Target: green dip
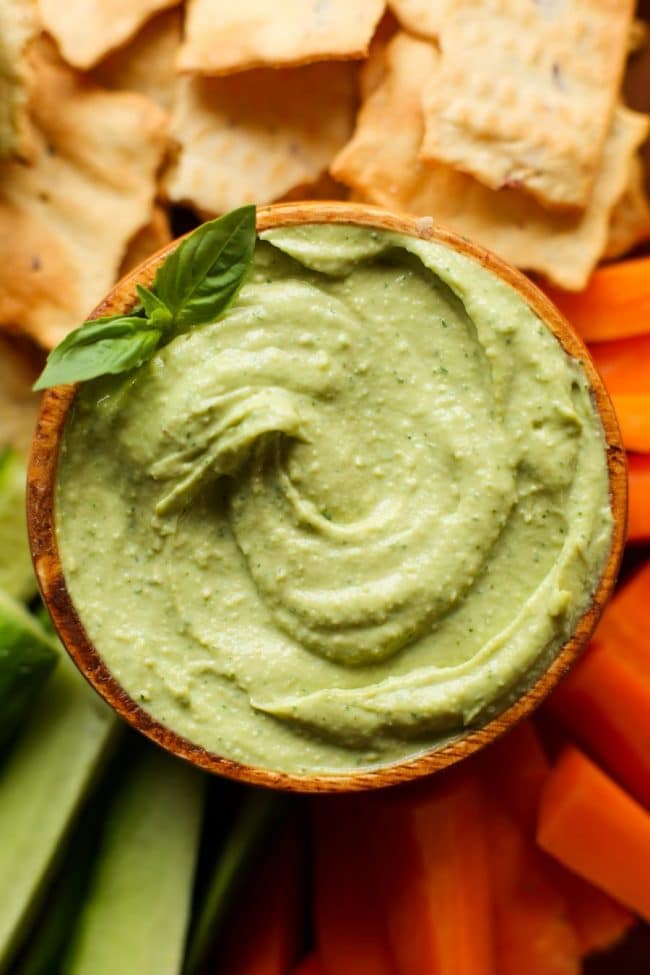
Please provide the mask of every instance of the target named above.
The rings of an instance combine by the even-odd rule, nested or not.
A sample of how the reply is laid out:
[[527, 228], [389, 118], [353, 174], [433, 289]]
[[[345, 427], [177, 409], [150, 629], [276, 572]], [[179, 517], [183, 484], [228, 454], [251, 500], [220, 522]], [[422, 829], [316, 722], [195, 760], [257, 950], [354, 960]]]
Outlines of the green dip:
[[515, 291], [472, 260], [436, 243], [347, 225], [314, 225], [262, 233], [247, 283], [221, 320], [177, 337], [139, 371], [84, 384], [67, 424], [58, 470], [57, 529], [64, 571], [74, 604], [108, 668], [135, 701], [167, 727], [209, 750], [238, 761], [291, 772], [340, 771], [393, 762], [448, 739], [499, 711], [546, 667], [590, 601], [610, 545], [612, 528], [604, 436], [583, 372]]

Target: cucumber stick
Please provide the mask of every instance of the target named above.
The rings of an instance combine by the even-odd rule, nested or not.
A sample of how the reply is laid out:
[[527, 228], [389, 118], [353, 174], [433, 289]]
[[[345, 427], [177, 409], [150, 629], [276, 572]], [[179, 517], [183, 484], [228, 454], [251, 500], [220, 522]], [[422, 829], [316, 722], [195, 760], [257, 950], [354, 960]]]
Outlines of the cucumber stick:
[[34, 703], [31, 716], [22, 728], [0, 770], [0, 948], [0, 974], [5, 972], [40, 902], [40, 898], [65, 837], [102, 761], [117, 725], [114, 715], [87, 685], [62, 650], [57, 668]]
[[11, 448], [0, 449], [0, 587], [16, 599], [28, 601], [36, 594], [37, 587], [29, 550], [26, 521], [25, 500], [26, 467], [21, 457]]
[[4, 743], [19, 724], [57, 662], [57, 650], [54, 640], [22, 604], [0, 589], [0, 745]]
[[62, 969], [65, 975], [178, 975], [181, 970], [191, 903], [203, 808], [205, 778], [203, 774], [153, 746], [142, 744], [118, 787], [108, 813], [93, 876], [73, 939], [71, 952]]

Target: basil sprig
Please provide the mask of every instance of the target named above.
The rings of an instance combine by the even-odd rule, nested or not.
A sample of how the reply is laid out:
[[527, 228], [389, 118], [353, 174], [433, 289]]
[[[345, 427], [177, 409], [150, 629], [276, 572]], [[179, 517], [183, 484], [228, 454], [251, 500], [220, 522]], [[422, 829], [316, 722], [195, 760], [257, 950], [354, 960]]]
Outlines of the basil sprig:
[[109, 373], [116, 374], [139, 367], [175, 336], [194, 327], [212, 322], [228, 307], [238, 291], [251, 264], [256, 236], [256, 211], [252, 204], [237, 209], [196, 229], [160, 264], [150, 289], [137, 285], [136, 289], [140, 303], [130, 315], [116, 315], [88, 321], [72, 332], [50, 353], [43, 371], [34, 386], [34, 391], [61, 384], [84, 381]]

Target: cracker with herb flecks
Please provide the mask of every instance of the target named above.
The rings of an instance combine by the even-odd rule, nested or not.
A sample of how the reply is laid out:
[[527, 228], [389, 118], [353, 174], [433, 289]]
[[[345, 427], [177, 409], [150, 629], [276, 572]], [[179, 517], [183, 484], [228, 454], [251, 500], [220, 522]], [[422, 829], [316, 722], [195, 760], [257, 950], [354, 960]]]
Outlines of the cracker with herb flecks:
[[38, 0], [39, 11], [43, 25], [56, 41], [63, 57], [70, 65], [83, 69], [91, 68], [111, 51], [128, 41], [154, 13], [178, 4], [181, 0]]
[[33, 73], [29, 56], [29, 46], [40, 30], [33, 0], [1, 0], [0, 5], [0, 158], [14, 156], [29, 160], [34, 150], [33, 135], [28, 112], [31, 85]]
[[624, 254], [640, 243], [650, 239], [650, 201], [646, 192], [644, 166], [641, 158], [639, 154], [631, 158], [627, 185], [623, 194], [614, 207], [611, 214], [607, 243], [603, 257], [608, 258], [615, 258]]
[[440, 35], [441, 61], [436, 77], [423, 86], [425, 129], [420, 153], [424, 160], [445, 163], [471, 175], [492, 189], [517, 186], [551, 208], [585, 208], [589, 201], [621, 83], [634, 4], [633, 0], [544, 0], [449, 0], [447, 15]]
[[213, 75], [226, 74], [263, 66], [275, 67], [304, 64], [319, 60], [360, 58], [366, 54], [375, 28], [383, 13], [386, 0], [237, 0], [189, 0], [185, 28], [185, 40], [178, 58], [178, 68], [183, 71]]
[[225, 78], [183, 78], [179, 80], [177, 104], [172, 118], [172, 134], [179, 144], [178, 155], [165, 180], [165, 190], [171, 200], [192, 205], [204, 214], [219, 214], [248, 202], [267, 203], [284, 196], [297, 186], [314, 182], [326, 171], [332, 158], [349, 138], [353, 128], [356, 103], [355, 67], [345, 62], [325, 62], [292, 69], [259, 69]]
[[450, 0], [388, 0], [389, 6], [403, 27], [413, 34], [430, 39], [436, 39], [442, 29], [446, 16]]
[[0, 326], [26, 333], [48, 348], [54, 346], [72, 328], [80, 324], [115, 281], [126, 246], [138, 229], [149, 221], [156, 189], [156, 176], [167, 143], [166, 114], [144, 95], [111, 92], [89, 85], [86, 79], [62, 64], [52, 46], [44, 42], [35, 48], [36, 93], [32, 106], [37, 152], [30, 167], [10, 160], [0, 164]]
[[392, 209], [433, 217], [437, 222], [495, 251], [506, 261], [528, 270], [538, 271], [560, 286], [570, 290], [582, 288], [605, 248], [611, 211], [627, 185], [630, 160], [648, 133], [647, 117], [623, 108], [616, 110], [589, 205], [584, 213], [574, 214], [547, 210], [527, 194], [516, 190], [492, 191], [473, 178], [444, 164], [426, 165], [418, 157], [424, 124], [420, 100], [422, 85], [436, 77], [440, 56], [433, 45], [401, 33], [388, 45], [386, 78], [362, 106], [353, 140], [339, 153], [331, 168], [332, 175], [371, 202]]

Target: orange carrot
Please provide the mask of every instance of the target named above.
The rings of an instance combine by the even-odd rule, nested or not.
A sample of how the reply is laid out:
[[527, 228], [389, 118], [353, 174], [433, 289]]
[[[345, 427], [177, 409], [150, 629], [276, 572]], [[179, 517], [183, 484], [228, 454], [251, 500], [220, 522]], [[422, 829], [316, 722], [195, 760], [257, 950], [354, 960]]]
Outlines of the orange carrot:
[[610, 395], [616, 414], [625, 448], [629, 451], [645, 453], [650, 452], [650, 391], [643, 393], [615, 393]]
[[508, 808], [529, 836], [534, 836], [539, 802], [543, 786], [550, 770], [550, 764], [532, 720], [522, 722], [487, 748], [481, 758], [490, 791], [502, 796]]
[[608, 637], [606, 643], [594, 642], [571, 673], [556, 689], [547, 702], [549, 709], [603, 764], [626, 788], [642, 802], [650, 807], [650, 679], [646, 678], [624, 658], [624, 651], [619, 642]]
[[366, 801], [366, 826], [374, 856], [374, 865], [390, 940], [399, 975], [496, 975], [487, 841], [482, 813], [483, 792], [478, 774], [471, 763], [464, 763], [462, 767], [434, 777], [417, 790], [369, 797]]
[[592, 953], [607, 950], [615, 946], [636, 923], [636, 917], [629, 911], [610, 896], [572, 872], [556, 864], [552, 864], [557, 868], [552, 874], [555, 882], [564, 896], [570, 920], [577, 937], [582, 956], [586, 956]]
[[598, 626], [597, 637], [598, 642], [606, 643], [611, 639], [615, 644], [616, 651], [623, 656], [626, 661], [646, 677], [650, 678], [650, 561], [648, 561], [618, 588]]
[[287, 975], [291, 970], [297, 956], [302, 932], [302, 876], [301, 863], [303, 856], [302, 836], [293, 819], [287, 825], [244, 892], [241, 905], [236, 914], [218, 965], [219, 975]]
[[352, 799], [319, 799], [313, 805], [315, 831], [315, 924], [320, 966], [324, 975], [396, 975], [388, 944], [386, 931], [371, 874], [371, 866], [363, 841], [363, 827], [358, 800]]
[[[650, 320], [648, 326], [648, 334], [590, 345], [589, 351], [610, 394], [627, 393], [650, 393]], [[647, 286], [650, 290], [650, 275]]]
[[650, 922], [650, 814], [582, 753], [572, 746], [567, 748], [551, 772], [543, 790], [537, 835], [539, 845], [566, 866], [615, 898]]
[[302, 961], [298, 967], [293, 971], [293, 975], [323, 975], [323, 969], [319, 958], [316, 953], [313, 953]]
[[585, 290], [579, 293], [571, 293], [544, 286], [546, 292], [585, 341], [597, 342], [634, 336], [650, 332], [650, 257], [641, 257], [611, 264], [598, 269], [593, 274]]
[[629, 476], [628, 534], [629, 541], [650, 541], [650, 454], [631, 454], [628, 456]]

